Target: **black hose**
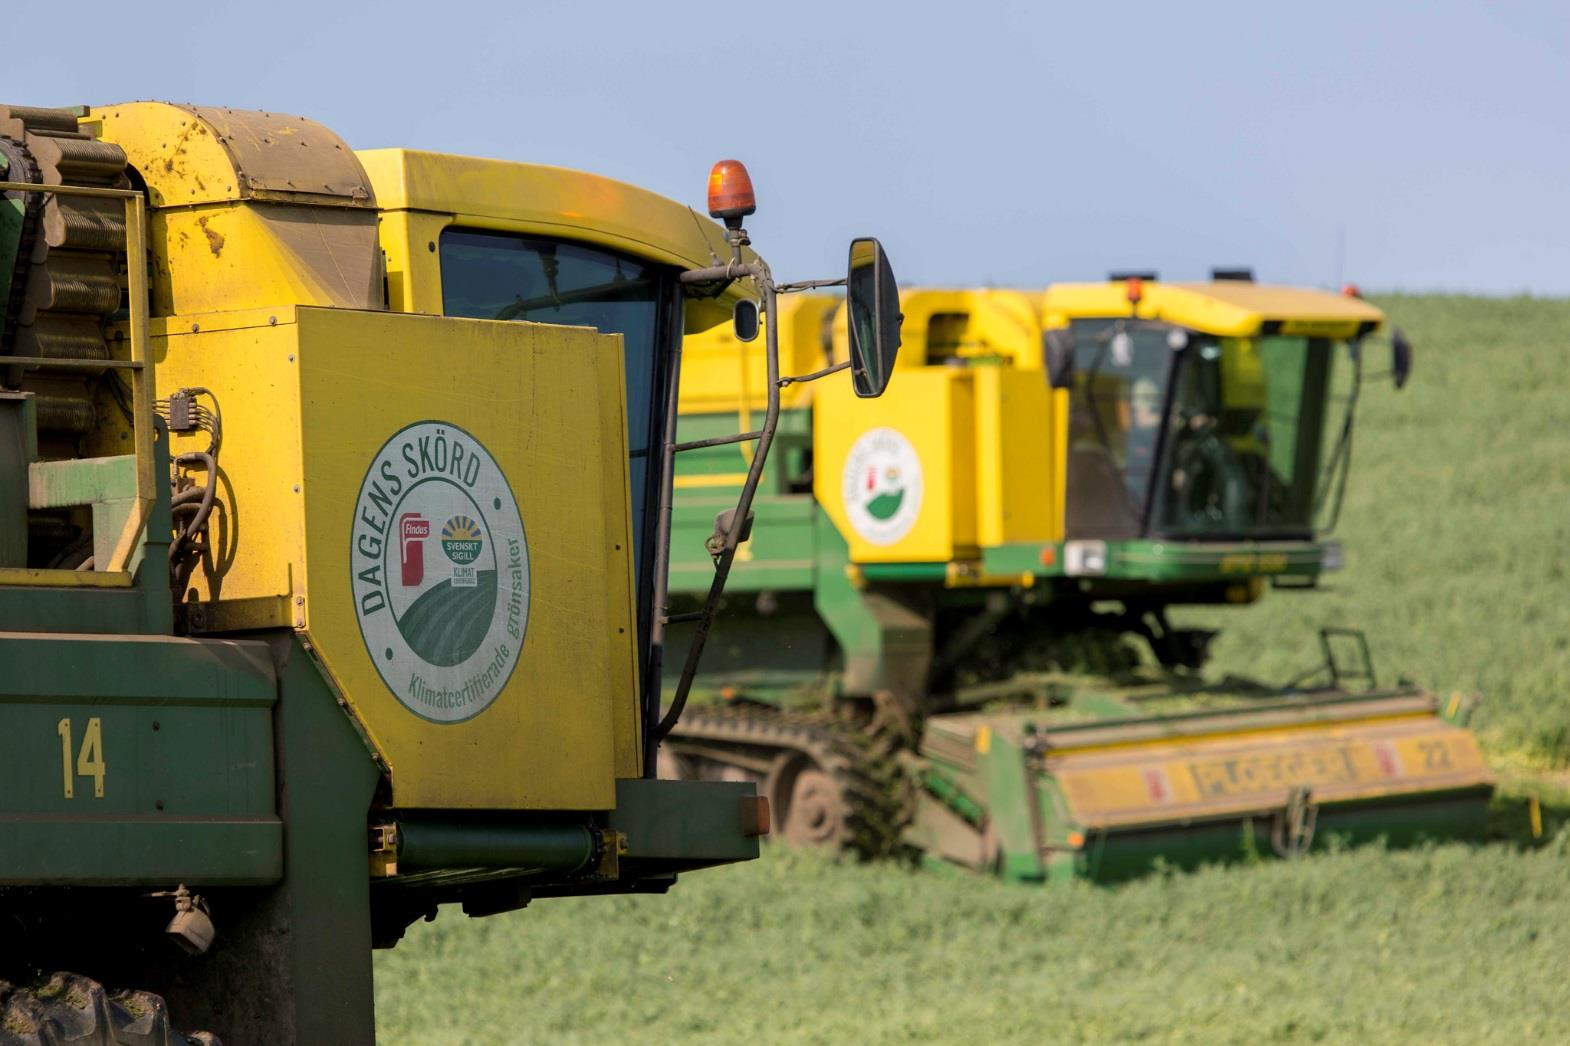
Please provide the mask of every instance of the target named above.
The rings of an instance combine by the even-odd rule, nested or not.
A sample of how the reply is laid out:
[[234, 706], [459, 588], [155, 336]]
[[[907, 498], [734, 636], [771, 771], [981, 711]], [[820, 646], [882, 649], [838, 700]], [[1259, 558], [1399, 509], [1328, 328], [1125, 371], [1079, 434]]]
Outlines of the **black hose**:
[[[200, 488], [193, 487], [179, 492], [172, 500], [171, 517], [177, 513], [184, 515], [186, 510], [194, 508], [192, 516], [171, 544], [169, 552], [169, 560], [172, 565], [178, 564], [186, 553], [186, 546], [206, 524], [215, 500], [217, 483], [217, 469], [214, 455], [207, 452], [192, 452], [179, 455], [176, 459], [177, 466], [186, 467], [200, 465], [207, 472], [207, 482]], [[218, 437], [215, 431], [214, 444], [215, 448]]]

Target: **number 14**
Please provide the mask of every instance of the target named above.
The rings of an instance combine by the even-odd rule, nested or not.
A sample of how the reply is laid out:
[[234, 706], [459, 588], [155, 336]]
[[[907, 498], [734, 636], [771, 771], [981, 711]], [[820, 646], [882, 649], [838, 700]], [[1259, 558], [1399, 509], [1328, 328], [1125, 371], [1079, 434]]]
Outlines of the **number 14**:
[[70, 718], [62, 718], [56, 726], [61, 740], [64, 798], [74, 799], [74, 776], [93, 777], [93, 793], [95, 798], [104, 798], [106, 766], [103, 753], [101, 718], [92, 716], [87, 721], [80, 748], [75, 761], [75, 775], [72, 766], [72, 727]]

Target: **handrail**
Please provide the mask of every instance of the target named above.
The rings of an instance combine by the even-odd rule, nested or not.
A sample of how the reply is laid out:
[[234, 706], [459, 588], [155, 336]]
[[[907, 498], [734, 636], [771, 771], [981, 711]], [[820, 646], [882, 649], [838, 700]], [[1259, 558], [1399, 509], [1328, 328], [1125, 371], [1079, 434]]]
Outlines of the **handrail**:
[[[30, 369], [44, 366], [63, 369], [104, 369], [129, 371], [131, 377], [133, 445], [136, 462], [136, 504], [116, 540], [107, 563], [95, 565], [95, 573], [128, 572], [140, 537], [148, 525], [156, 496], [153, 450], [153, 391], [148, 338], [148, 286], [146, 268], [146, 230], [144, 197], [138, 190], [0, 181], [0, 192], [8, 191], [121, 200], [124, 207], [129, 309], [127, 323], [130, 360], [82, 360], [0, 356], [0, 366], [17, 366]], [[78, 573], [60, 570], [0, 570], [0, 584], [52, 585], [56, 575]]]

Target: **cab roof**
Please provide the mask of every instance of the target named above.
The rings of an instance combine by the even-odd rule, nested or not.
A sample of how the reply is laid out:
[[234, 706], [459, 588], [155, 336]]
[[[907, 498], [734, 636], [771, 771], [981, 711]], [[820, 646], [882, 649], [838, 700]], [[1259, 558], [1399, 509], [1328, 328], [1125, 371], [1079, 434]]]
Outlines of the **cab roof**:
[[[1348, 338], [1377, 328], [1385, 318], [1380, 310], [1360, 299], [1313, 289], [1259, 284], [1243, 280], [1173, 283], [1145, 279], [1135, 315], [1139, 318], [1164, 321], [1200, 332], [1227, 337], [1246, 337], [1266, 332]], [[1054, 284], [1041, 294], [1039, 304], [1044, 327], [1061, 328], [1074, 319], [1131, 316], [1127, 280], [1101, 282]]]
[[543, 233], [563, 235], [685, 268], [706, 267], [729, 255], [721, 226], [691, 208], [644, 189], [595, 174], [552, 166], [395, 148], [356, 151], [370, 178], [380, 210], [417, 210], [522, 223]]

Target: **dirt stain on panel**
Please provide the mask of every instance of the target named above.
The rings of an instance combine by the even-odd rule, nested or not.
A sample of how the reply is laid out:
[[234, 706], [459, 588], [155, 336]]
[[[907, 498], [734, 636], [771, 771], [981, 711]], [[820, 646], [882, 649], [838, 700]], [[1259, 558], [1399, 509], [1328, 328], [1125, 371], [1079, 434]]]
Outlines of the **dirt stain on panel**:
[[225, 239], [222, 234], [208, 227], [209, 217], [204, 216], [198, 219], [198, 224], [207, 238], [211, 252], [216, 257], [220, 257], [224, 245]]

